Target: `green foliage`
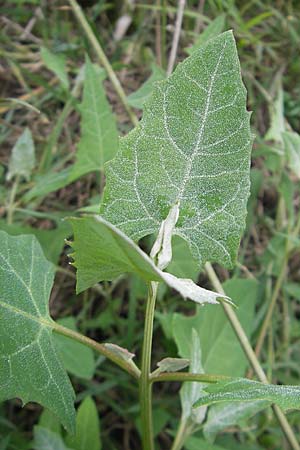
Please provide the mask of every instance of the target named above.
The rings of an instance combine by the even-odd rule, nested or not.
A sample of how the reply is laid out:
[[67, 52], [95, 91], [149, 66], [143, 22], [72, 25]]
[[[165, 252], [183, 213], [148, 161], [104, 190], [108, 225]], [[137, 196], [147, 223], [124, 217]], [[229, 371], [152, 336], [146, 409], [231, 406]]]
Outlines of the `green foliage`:
[[65, 89], [68, 89], [69, 85], [69, 84], [66, 65], [66, 60], [63, 54], [56, 54], [52, 52], [48, 49], [42, 46], [41, 51], [41, 56], [45, 65], [55, 74], [56, 74]]
[[226, 15], [222, 14], [221, 15], [214, 19], [197, 38], [193, 46], [185, 49], [188, 54], [190, 55], [195, 51], [199, 49], [204, 44], [209, 40], [215, 37], [220, 34], [224, 30], [225, 24], [225, 16]]
[[77, 292], [84, 290], [103, 280], [111, 280], [124, 273], [136, 273], [146, 281], [163, 281], [170, 287], [177, 290], [184, 298], [188, 298], [200, 304], [207, 303], [218, 303], [218, 298], [230, 303], [230, 299], [226, 296], [202, 288], [198, 286], [190, 279], [180, 279], [171, 274], [164, 272], [157, 267], [146, 253], [145, 253], [130, 239], [126, 235], [100, 216], [90, 216], [92, 217], [74, 218], [69, 219], [72, 225], [74, 232], [74, 241], [71, 245], [76, 252], [72, 255], [75, 260], [74, 265], [77, 269]]
[[31, 132], [27, 127], [24, 131], [17, 141], [13, 148], [9, 164], [7, 179], [9, 180], [15, 176], [19, 176], [23, 177], [28, 181], [35, 164], [35, 150]]
[[91, 397], [86, 397], [79, 407], [77, 412], [76, 421], [76, 432], [75, 436], [67, 438], [67, 442], [70, 447], [75, 450], [101, 450], [102, 446], [100, 436], [100, 425], [96, 405]]
[[286, 154], [290, 168], [299, 179], [300, 177], [300, 137], [298, 133], [290, 132], [283, 132], [282, 135], [285, 147]]
[[249, 126], [249, 114], [246, 110], [246, 92], [241, 80], [239, 63], [232, 33], [226, 32], [209, 42], [181, 64], [167, 80], [156, 84], [151, 99], [147, 102], [141, 123], [120, 142], [120, 149], [115, 159], [106, 165], [107, 180], [101, 211], [105, 218], [135, 240], [152, 233], [158, 233], [161, 223], [175, 204], [179, 202], [179, 217], [174, 233], [187, 241], [194, 257], [201, 266], [206, 261], [218, 261], [226, 266], [231, 266], [235, 258], [242, 231], [245, 224], [246, 202], [249, 192], [249, 162], [252, 137]]
[[33, 449], [36, 450], [73, 450], [73, 449], [66, 447], [64, 443], [62, 438], [56, 433], [46, 428], [41, 427], [37, 425], [34, 429], [34, 434]]
[[[77, 376], [77, 377], [89, 380], [93, 377], [95, 370], [95, 365], [94, 356], [92, 350], [68, 337], [61, 335], [55, 334], [54, 339], [59, 353], [60, 353], [65, 369], [70, 373]], [[57, 323], [72, 330], [77, 331], [75, 320], [71, 315], [70, 317], [66, 317], [57, 321]]]
[[35, 401], [48, 408], [58, 416], [66, 428], [72, 430], [74, 426], [75, 414], [73, 404], [74, 392], [60, 361], [53, 342], [52, 333], [53, 324], [48, 311], [48, 300], [53, 281], [54, 272], [52, 264], [46, 260], [35, 237], [31, 236], [10, 236], [1, 230], [0, 235], [1, 247], [0, 258], [1, 262], [0, 271], [0, 282], [1, 296], [0, 305], [1, 321], [0, 340], [1, 344], [0, 351], [1, 364], [0, 369], [1, 380], [0, 395], [1, 401], [16, 397], [20, 398], [25, 405], [28, 401]]
[[104, 169], [104, 163], [114, 157], [118, 146], [118, 135], [115, 120], [105, 96], [105, 91], [102, 84], [103, 78], [103, 72], [99, 72], [87, 57], [86, 59], [84, 85], [83, 100], [80, 107], [81, 115], [81, 135], [76, 156], [76, 161], [69, 176], [69, 181], [72, 181], [89, 172], [94, 171], [99, 171]]
[[131, 94], [127, 97], [129, 105], [130, 105], [138, 109], [143, 109], [146, 101], [148, 101], [152, 93], [155, 82], [163, 80], [166, 78], [165, 72], [159, 67], [153, 64], [152, 63], [151, 69], [152, 73], [150, 77], [145, 81], [139, 89]]
[[279, 405], [284, 410], [300, 408], [300, 386], [288, 386], [265, 384], [250, 380], [241, 378], [228, 381], [221, 381], [206, 388], [207, 395], [203, 396], [195, 403], [194, 407], [198, 407], [221, 402], [250, 402], [260, 400], [266, 400], [271, 404], [273, 403]]

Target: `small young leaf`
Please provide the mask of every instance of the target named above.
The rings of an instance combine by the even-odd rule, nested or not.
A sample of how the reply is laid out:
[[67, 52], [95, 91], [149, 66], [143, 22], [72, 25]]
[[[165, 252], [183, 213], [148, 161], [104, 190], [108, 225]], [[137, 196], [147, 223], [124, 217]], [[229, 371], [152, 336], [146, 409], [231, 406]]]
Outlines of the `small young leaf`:
[[66, 63], [65, 56], [61, 54], [56, 54], [44, 47], [42, 47], [41, 50], [41, 56], [43, 60], [45, 65], [54, 73], [55, 73], [58, 78], [61, 82], [64, 88], [68, 90], [69, 84], [66, 67]]
[[1, 320], [0, 335], [0, 402], [18, 396], [24, 404], [30, 401], [35, 401], [46, 407], [56, 414], [67, 429], [73, 430], [75, 421], [74, 394], [72, 387], [55, 349], [52, 336], [53, 321], [50, 317], [48, 309], [48, 303], [54, 275], [54, 267], [45, 258], [38, 242], [34, 236], [26, 235], [13, 237], [0, 230], [0, 316]]
[[[55, 334], [54, 338], [58, 351], [60, 354], [65, 367], [68, 372], [78, 377], [89, 380], [93, 377], [95, 370], [95, 364], [93, 352], [91, 349], [63, 335]], [[72, 330], [76, 331], [76, 325], [74, 317], [65, 317], [65, 318], [58, 320], [57, 323]]]
[[79, 407], [76, 418], [76, 435], [68, 437], [67, 440], [68, 445], [72, 447], [72, 449], [77, 450], [101, 450], [102, 446], [100, 436], [100, 425], [98, 416], [98, 412], [95, 404], [92, 398], [86, 397]]
[[152, 74], [139, 89], [128, 96], [127, 98], [129, 105], [130, 105], [138, 109], [143, 109], [145, 102], [148, 100], [152, 93], [154, 85], [153, 84], [154, 82], [164, 80], [166, 76], [165, 72], [159, 67], [154, 64], [151, 65]]
[[31, 132], [27, 127], [17, 141], [13, 148], [9, 164], [8, 172], [7, 176], [7, 180], [9, 180], [15, 176], [15, 175], [22, 176], [28, 181], [35, 164], [35, 150]]
[[226, 15], [222, 14], [221, 15], [215, 18], [205, 29], [199, 36], [193, 46], [185, 49], [186, 52], [190, 55], [195, 51], [199, 49], [204, 43], [220, 34], [224, 30], [225, 22], [225, 16]]
[[101, 214], [135, 241], [152, 233], [157, 234], [173, 205], [179, 204], [179, 217], [174, 232], [188, 242], [193, 255], [201, 267], [206, 261], [216, 261], [230, 268], [235, 260], [242, 231], [245, 225], [246, 206], [249, 193], [249, 171], [251, 143], [252, 139], [249, 123], [250, 115], [246, 110], [246, 91], [241, 79], [240, 68], [234, 38], [232, 32], [226, 32], [207, 43], [178, 66], [173, 74], [165, 81], [156, 83], [152, 96], [145, 106], [144, 117], [137, 127], [120, 141], [120, 148], [116, 158], [107, 164], [107, 183], [101, 208]]
[[207, 303], [218, 303], [218, 298], [229, 301], [229, 298], [197, 286], [192, 280], [178, 278], [157, 268], [147, 254], [142, 251], [135, 243], [119, 230], [100, 216], [92, 216], [80, 218], [69, 218], [74, 231], [74, 242], [71, 244], [75, 251], [73, 255], [74, 259], [74, 265], [77, 269], [77, 291], [78, 293], [92, 286], [100, 281], [107, 280], [111, 280], [124, 273], [136, 273], [146, 281], [163, 281], [170, 287], [178, 291], [184, 298], [188, 298], [200, 304]]
[[189, 359], [179, 358], [173, 358], [167, 357], [157, 363], [158, 369], [156, 370], [156, 374], [166, 372], [174, 372], [179, 371], [187, 367], [190, 363]]
[[300, 409], [300, 386], [296, 386], [264, 384], [259, 382], [241, 378], [237, 378], [229, 381], [221, 381], [205, 388], [207, 394], [199, 399], [194, 405], [195, 408], [204, 405], [208, 405], [223, 402], [250, 402], [260, 400], [266, 400], [271, 404], [275, 403], [284, 410], [293, 409]]
[[113, 158], [117, 150], [118, 144], [118, 134], [116, 126], [116, 122], [105, 95], [105, 91], [102, 82], [102, 77], [88, 58], [86, 58], [84, 87], [83, 96], [83, 101], [81, 105], [81, 137], [78, 146], [76, 161], [69, 177], [69, 181], [73, 181], [83, 175], [92, 171], [99, 171], [104, 169], [104, 163]]
[[290, 169], [294, 172], [297, 177], [300, 178], [300, 136], [298, 133], [292, 132], [283, 132], [282, 135], [284, 143], [286, 153]]

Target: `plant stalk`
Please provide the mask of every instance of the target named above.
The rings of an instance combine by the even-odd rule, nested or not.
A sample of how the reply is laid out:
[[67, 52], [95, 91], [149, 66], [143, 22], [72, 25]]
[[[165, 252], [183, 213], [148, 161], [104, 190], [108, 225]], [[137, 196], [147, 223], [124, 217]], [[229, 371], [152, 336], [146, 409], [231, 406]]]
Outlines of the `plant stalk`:
[[[229, 320], [248, 359], [259, 380], [264, 383], [268, 383], [267, 377], [259, 362], [259, 361], [253, 349], [244, 330], [239, 321], [239, 320], [231, 306], [223, 302], [221, 303]], [[290, 445], [293, 450], [300, 450], [300, 446], [291, 427], [282, 411], [277, 405], [273, 405], [273, 411]], [[211, 264], [206, 262], [206, 271], [213, 286], [216, 291], [224, 295], [225, 293], [220, 281]]]
[[81, 8], [76, 0], [68, 0], [69, 3], [80, 24], [85, 32], [100, 61], [100, 62], [105, 69], [124, 107], [128, 114], [130, 119], [134, 126], [138, 125], [138, 120], [136, 116], [131, 108], [128, 103], [126, 95], [116, 75], [100, 44], [87, 20]]
[[77, 341], [89, 347], [107, 358], [113, 362], [134, 377], [134, 378], [139, 379], [140, 375], [140, 371], [133, 361], [129, 359], [122, 358], [117, 352], [115, 352], [105, 344], [99, 343], [90, 338], [79, 333], [73, 330], [69, 329], [54, 322], [45, 322], [45, 325], [49, 326], [50, 325], [53, 331]]
[[142, 352], [142, 357], [140, 381], [140, 404], [141, 412], [142, 432], [143, 450], [154, 450], [153, 424], [152, 423], [152, 385], [150, 377], [151, 377], [151, 355], [152, 349], [153, 327], [155, 306], [158, 286], [158, 282], [150, 282], [148, 290], [148, 295], [145, 320], [143, 345]]
[[20, 177], [21, 176], [17, 175], [14, 182], [10, 193], [8, 206], [7, 207], [7, 224], [10, 225], [13, 223], [13, 216], [15, 209], [15, 205], [14, 203], [17, 192], [20, 179]]

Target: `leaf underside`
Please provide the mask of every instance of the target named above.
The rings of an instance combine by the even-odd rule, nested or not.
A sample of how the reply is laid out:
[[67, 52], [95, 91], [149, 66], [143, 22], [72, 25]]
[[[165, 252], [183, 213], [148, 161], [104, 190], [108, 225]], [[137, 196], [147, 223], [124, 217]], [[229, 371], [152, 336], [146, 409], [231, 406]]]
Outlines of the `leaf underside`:
[[193, 254], [201, 267], [206, 261], [217, 261], [230, 268], [235, 258], [245, 221], [247, 199], [249, 194], [249, 165], [252, 139], [249, 126], [250, 114], [246, 110], [246, 91], [241, 79], [239, 62], [232, 32], [226, 32], [209, 42], [178, 66], [174, 73], [165, 81], [155, 83], [153, 94], [145, 106], [143, 119], [136, 128], [121, 140], [119, 151], [115, 159], [106, 164], [107, 183], [101, 208], [102, 215], [134, 240], [153, 233], [157, 234], [171, 207], [179, 201], [180, 205], [179, 217], [174, 233], [187, 241]]
[[74, 265], [77, 269], [77, 284], [76, 288], [78, 293], [92, 286], [100, 281], [107, 280], [111, 280], [124, 273], [133, 273], [137, 274], [146, 281], [163, 281], [170, 287], [178, 291], [184, 298], [188, 298], [200, 304], [207, 303], [218, 303], [218, 299], [222, 299], [231, 303], [229, 298], [223, 295], [202, 288], [189, 279], [178, 278], [171, 274], [164, 272], [154, 265], [152, 259], [145, 253], [129, 238], [122, 232], [100, 216], [95, 215], [69, 219], [72, 225], [74, 232], [74, 242], [71, 244], [75, 252], [71, 255], [74, 259]]
[[20, 398], [24, 404], [30, 401], [37, 402], [46, 407], [56, 414], [67, 429], [72, 430], [74, 426], [75, 416], [75, 411], [73, 406], [74, 394], [71, 384], [57, 354], [52, 338], [51, 320], [48, 310], [48, 303], [54, 275], [54, 266], [46, 260], [39, 244], [35, 237], [30, 235], [10, 236], [4, 232], [0, 231], [0, 318], [1, 322], [0, 333], [0, 402], [16, 397]]
[[264, 384], [260, 382], [254, 381], [247, 379], [240, 378], [229, 381], [221, 381], [204, 389], [209, 393], [206, 396], [202, 397], [195, 403], [194, 407], [223, 402], [249, 402], [261, 400], [269, 401], [269, 404], [275, 403], [284, 410], [293, 409], [300, 409], [300, 386], [284, 386], [280, 385]]

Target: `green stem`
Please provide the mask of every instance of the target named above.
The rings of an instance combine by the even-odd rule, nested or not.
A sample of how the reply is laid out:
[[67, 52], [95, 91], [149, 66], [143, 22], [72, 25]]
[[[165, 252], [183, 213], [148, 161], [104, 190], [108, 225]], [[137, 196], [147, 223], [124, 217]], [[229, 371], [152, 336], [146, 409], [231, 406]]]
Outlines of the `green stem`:
[[138, 120], [128, 103], [126, 95], [115, 73], [100, 44], [95, 35], [84, 14], [81, 8], [78, 4], [76, 0], [68, 0], [79, 22], [86, 34], [86, 35], [95, 51], [102, 65], [105, 69], [118, 95], [132, 122], [135, 127], [138, 123]]
[[188, 430], [187, 422], [182, 420], [181, 420], [174, 440], [172, 445], [171, 450], [181, 450], [187, 438], [190, 434], [190, 430]]
[[157, 282], [151, 282], [148, 289], [148, 296], [146, 308], [144, 335], [142, 353], [142, 359], [140, 381], [140, 404], [141, 412], [142, 430], [143, 450], [154, 450], [153, 424], [152, 423], [152, 385], [150, 377], [151, 377], [151, 354], [152, 348], [153, 326], [155, 306], [158, 286]]
[[[268, 380], [251, 345], [245, 332], [239, 321], [239, 320], [231, 306], [223, 302], [221, 303], [227, 316], [251, 365], [259, 380], [264, 383], [268, 383]], [[276, 404], [272, 408], [277, 419], [290, 445], [293, 450], [300, 450], [300, 447], [295, 436], [293, 431], [281, 409]], [[206, 271], [211, 282], [216, 291], [224, 295], [225, 293], [220, 281], [218, 277], [210, 263], [206, 263]]]
[[7, 208], [7, 224], [10, 225], [13, 223], [13, 215], [15, 208], [15, 207], [14, 203], [18, 187], [20, 178], [19, 175], [17, 175], [14, 182], [10, 193], [9, 202]]
[[118, 352], [115, 352], [105, 344], [99, 343], [77, 332], [62, 326], [54, 322], [48, 323], [50, 322], [46, 322], [45, 325], [49, 326], [50, 324], [53, 331], [77, 341], [89, 347], [104, 356], [110, 360], [137, 379], [139, 379], [140, 375], [140, 371], [133, 361], [129, 359], [122, 358]]

